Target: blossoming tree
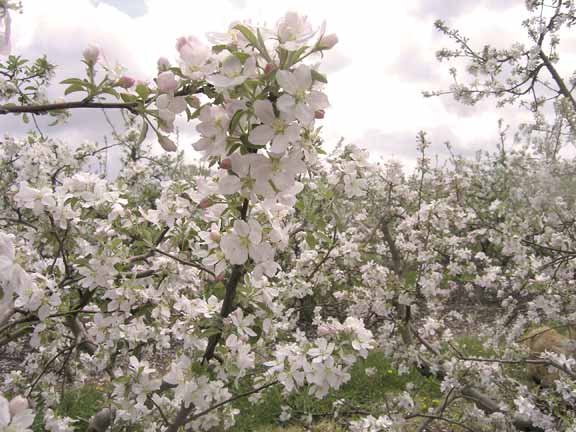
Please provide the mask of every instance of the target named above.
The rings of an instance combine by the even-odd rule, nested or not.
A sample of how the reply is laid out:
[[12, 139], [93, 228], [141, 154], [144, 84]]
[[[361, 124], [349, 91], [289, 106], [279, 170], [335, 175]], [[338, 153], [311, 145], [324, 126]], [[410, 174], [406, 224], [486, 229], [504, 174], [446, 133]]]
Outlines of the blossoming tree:
[[[454, 158], [450, 169], [433, 168], [427, 158], [425, 134], [419, 136], [421, 155], [415, 175], [406, 177], [397, 166], [370, 163], [366, 152], [352, 145], [340, 146], [325, 158], [318, 124], [330, 104], [323, 88], [327, 80], [316, 67], [323, 54], [337, 43], [336, 36], [312, 27], [306, 18], [290, 11], [272, 29], [235, 22], [225, 33], [210, 34], [211, 47], [192, 36], [177, 40], [177, 64], [160, 58], [155, 81], [144, 83], [103, 67], [98, 48], [89, 46], [82, 54], [87, 76], [65, 79], [65, 95], [80, 96], [76, 101], [47, 101], [42, 94], [54, 70], [45, 58], [30, 64], [13, 55], [0, 64], [0, 115], [17, 114], [34, 123], [38, 115], [51, 115], [60, 123], [72, 109], [122, 110], [127, 129], [114, 133], [114, 145], [123, 148], [123, 171], [110, 180], [93, 168], [108, 147], [90, 143], [71, 145], [50, 139], [39, 129], [23, 139], [5, 137], [0, 148], [0, 289], [0, 346], [11, 351], [26, 346], [25, 369], [5, 376], [0, 399], [0, 428], [28, 431], [34, 418], [33, 410], [42, 407], [42, 428], [52, 431], [73, 430], [73, 421], [55, 410], [67, 386], [97, 379], [105, 387], [106, 406], [89, 421], [88, 430], [205, 431], [231, 428], [240, 413], [233, 402], [246, 397], [254, 404], [274, 385], [286, 395], [303, 391], [322, 399], [348, 382], [352, 365], [375, 349], [384, 352], [399, 372], [413, 368], [437, 381], [443, 399], [431, 412], [420, 406], [410, 386], [383, 407], [346, 420], [351, 431], [426, 430], [432, 422], [443, 422], [465, 430], [570, 430], [574, 425], [574, 359], [567, 353], [551, 353], [529, 359], [520, 339], [531, 322], [567, 325], [574, 321], [574, 187], [564, 174], [573, 169], [572, 163], [525, 150], [470, 161]], [[200, 138], [192, 145], [209, 165], [208, 170], [186, 165], [181, 156], [151, 156], [148, 136], [155, 137], [166, 153], [179, 150], [173, 136], [177, 117], [193, 122]], [[519, 378], [519, 366], [533, 363], [560, 371], [554, 387], [540, 389]], [[476, 311], [453, 306], [467, 295], [499, 315], [470, 330]], [[487, 346], [485, 355], [469, 354], [458, 337], [464, 326]], [[18, 6], [2, 1], [5, 47], [9, 42], [9, 10]], [[574, 21], [573, 5], [557, 1], [559, 13]], [[518, 48], [519, 56], [540, 55], [541, 50]], [[563, 117], [571, 118], [570, 104], [564, 102]]]

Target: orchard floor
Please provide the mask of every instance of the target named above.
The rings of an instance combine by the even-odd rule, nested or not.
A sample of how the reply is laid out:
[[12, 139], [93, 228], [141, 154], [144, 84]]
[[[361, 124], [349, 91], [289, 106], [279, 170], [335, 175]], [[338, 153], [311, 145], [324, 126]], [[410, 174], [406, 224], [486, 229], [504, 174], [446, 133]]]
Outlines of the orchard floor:
[[[323, 400], [318, 400], [306, 394], [285, 397], [282, 393], [280, 387], [274, 387], [261, 394], [259, 401], [252, 405], [246, 398], [235, 402], [235, 407], [242, 410], [231, 432], [305, 432], [342, 432], [348, 429], [347, 425], [350, 420], [372, 413], [376, 415], [388, 404], [390, 399], [406, 390], [407, 386], [412, 386], [417, 390], [415, 400], [417, 406], [413, 412], [426, 413], [429, 409], [433, 410], [440, 402], [441, 395], [438, 383], [433, 378], [425, 378], [415, 369], [409, 370], [407, 374], [401, 375], [395, 370], [382, 352], [372, 352], [367, 359], [358, 361], [352, 369], [351, 380], [338, 391]], [[474, 318], [466, 321], [453, 321], [449, 323], [450, 329], [457, 337], [458, 345], [470, 354], [486, 355], [482, 341], [470, 335], [476, 333], [479, 321], [489, 327], [497, 309], [494, 304], [481, 304], [476, 299], [463, 295], [446, 302], [446, 310], [459, 310], [465, 316]], [[65, 392], [63, 400], [57, 410], [61, 414], [77, 419], [77, 432], [85, 432], [89, 418], [102, 407], [107, 389], [95, 379], [92, 383]], [[25, 354], [25, 350], [19, 353], [7, 354], [0, 351], [0, 376], [12, 370], [19, 369]], [[460, 432], [459, 428], [436, 422], [429, 426], [424, 432]], [[278, 423], [283, 406], [291, 406], [291, 418], [284, 423]], [[415, 432], [422, 421], [422, 418], [415, 418], [412, 425], [406, 428], [406, 432]], [[43, 432], [39, 416], [34, 432]], [[333, 416], [340, 401], [347, 401], [338, 407], [339, 415]], [[153, 366], [162, 369], [160, 363]], [[239, 393], [249, 389], [237, 389]]]
[[[364, 360], [358, 362], [353, 368], [351, 380], [333, 395], [322, 400], [306, 395], [284, 397], [279, 388], [273, 388], [262, 394], [259, 403], [251, 404], [247, 399], [239, 400], [235, 406], [243, 412], [238, 416], [236, 425], [230, 430], [234, 432], [302, 432], [306, 431], [317, 432], [342, 432], [347, 430], [347, 420], [373, 412], [378, 412], [380, 407], [388, 402], [388, 399], [405, 390], [406, 386], [410, 383], [418, 390], [416, 400], [422, 412], [435, 407], [439, 402], [440, 393], [438, 384], [434, 380], [423, 377], [415, 370], [401, 376], [390, 368], [390, 364], [382, 353], [373, 352]], [[90, 384], [67, 392], [58, 410], [62, 414], [78, 419], [77, 431], [82, 432], [86, 430], [87, 420], [102, 407], [105, 389], [94, 384]], [[290, 405], [292, 409], [292, 418], [284, 424], [277, 422], [284, 405]], [[334, 402], [345, 399], [347, 403], [340, 408], [341, 416], [334, 419]], [[427, 432], [451, 432], [452, 429], [444, 428], [440, 425], [433, 425]], [[374, 374], [370, 376], [366, 374], [366, 369], [374, 369]], [[34, 432], [43, 432], [42, 427], [36, 426]], [[416, 420], [413, 425], [415, 430], [421, 420]], [[308, 426], [310, 418], [313, 422]]]
[[[258, 403], [252, 404], [245, 398], [235, 402], [235, 407], [242, 410], [231, 432], [305, 432], [342, 432], [347, 430], [348, 421], [372, 413], [376, 415], [388, 404], [390, 399], [406, 390], [407, 386], [413, 386], [416, 392], [414, 412], [425, 413], [439, 404], [441, 395], [438, 383], [432, 378], [425, 378], [415, 369], [411, 369], [407, 374], [401, 375], [395, 370], [382, 352], [372, 352], [367, 359], [358, 361], [353, 367], [351, 380], [338, 391], [323, 400], [318, 400], [306, 394], [285, 397], [278, 386], [263, 392]], [[77, 419], [77, 432], [84, 432], [91, 416], [103, 407], [106, 389], [95, 380], [94, 382], [66, 392], [62, 402], [58, 409], [59, 413]], [[458, 307], [461, 312], [465, 306], [477, 309], [469, 315], [476, 315], [476, 320], [452, 322], [451, 329], [457, 337], [459, 346], [470, 354], [483, 355], [487, 354], [481, 341], [475, 337], [469, 336], [479, 321], [489, 325], [495, 315], [493, 309], [489, 307], [478, 308], [478, 303], [460, 298]], [[5, 358], [0, 351], [0, 375], [19, 367], [19, 355], [13, 355]], [[460, 432], [459, 428], [435, 422], [424, 432]], [[284, 423], [278, 423], [283, 406], [291, 406], [291, 418]], [[406, 432], [415, 432], [422, 421], [422, 418], [414, 418], [413, 427], [405, 428]], [[347, 401], [338, 408], [340, 414], [334, 418], [335, 407], [339, 401]], [[38, 432], [43, 431], [39, 421], [33, 431]], [[249, 389], [237, 389], [239, 393]]]

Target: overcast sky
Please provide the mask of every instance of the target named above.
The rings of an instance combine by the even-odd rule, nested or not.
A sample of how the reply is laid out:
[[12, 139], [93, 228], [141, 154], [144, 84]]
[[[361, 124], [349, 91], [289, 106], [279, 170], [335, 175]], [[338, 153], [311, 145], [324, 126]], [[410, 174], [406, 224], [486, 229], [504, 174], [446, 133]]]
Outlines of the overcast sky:
[[[451, 83], [447, 65], [436, 62], [435, 53], [439, 48], [451, 46], [448, 40], [435, 31], [433, 23], [439, 18], [460, 29], [471, 38], [472, 44], [477, 47], [492, 43], [501, 48], [524, 39], [521, 22], [527, 15], [523, 0], [414, 0], [394, 1], [356, 0], [352, 2], [313, 0], [213, 0], [207, 1], [181, 0], [23, 0], [24, 14], [14, 16], [12, 52], [30, 58], [43, 54], [60, 67], [55, 83], [66, 77], [82, 75], [81, 52], [90, 43], [100, 46], [111, 64], [118, 61], [137, 79], [150, 79], [156, 74], [156, 60], [161, 56], [176, 60], [175, 41], [179, 36], [195, 35], [199, 37], [210, 31], [225, 31], [231, 21], [249, 19], [254, 23], [274, 24], [289, 9], [307, 15], [313, 24], [319, 25], [326, 19], [328, 33], [337, 33], [340, 43], [326, 55], [323, 70], [328, 76], [327, 92], [331, 106], [322, 122], [327, 147], [331, 147], [340, 139], [368, 148], [374, 159], [394, 157], [410, 166], [415, 156], [415, 137], [419, 130], [428, 131], [433, 153], [445, 153], [444, 142], [449, 140], [457, 153], [470, 156], [480, 149], [492, 149], [498, 137], [497, 120], [502, 117], [514, 125], [518, 120], [517, 109], [497, 110], [492, 102], [473, 108], [460, 106], [448, 96], [441, 98], [422, 98], [422, 90], [446, 89]], [[48, 134], [72, 141], [102, 138], [109, 130], [98, 112], [74, 112], [69, 124], [45, 130]], [[182, 123], [179, 147], [191, 150], [195, 128]], [[23, 130], [17, 120], [4, 117], [0, 119], [0, 131], [14, 133]], [[64, 86], [56, 86], [50, 96], [61, 94]]]

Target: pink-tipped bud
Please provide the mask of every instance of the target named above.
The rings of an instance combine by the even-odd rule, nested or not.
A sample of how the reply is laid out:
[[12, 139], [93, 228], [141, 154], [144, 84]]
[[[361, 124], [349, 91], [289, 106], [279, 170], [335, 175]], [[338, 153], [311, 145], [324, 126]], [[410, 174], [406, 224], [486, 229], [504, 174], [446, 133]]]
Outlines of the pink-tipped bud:
[[162, 135], [158, 135], [158, 139], [161, 146], [165, 151], [169, 152], [173, 152], [177, 150], [177, 146], [176, 145], [172, 140], [167, 137]]
[[199, 202], [198, 206], [199, 208], [204, 209], [208, 208], [212, 205], [212, 201], [208, 198], [204, 198]]
[[173, 92], [177, 88], [178, 84], [176, 80], [173, 72], [169, 71], [164, 71], [166, 72], [162, 72], [158, 75], [157, 82], [158, 88], [160, 92], [165, 93]]
[[163, 57], [160, 57], [157, 61], [157, 67], [160, 72], [165, 71], [167, 71], [171, 66], [170, 62], [167, 58]]
[[315, 119], [323, 119], [325, 116], [325, 111], [323, 110], [316, 110], [314, 114]]
[[201, 104], [201, 103], [200, 99], [196, 96], [193, 95], [188, 97], [187, 100], [189, 104], [189, 105], [196, 109], [200, 108]]
[[121, 87], [125, 89], [128, 89], [132, 87], [135, 83], [135, 79], [131, 77], [127, 76], [123, 76], [118, 80], [117, 84]]
[[9, 403], [9, 411], [11, 416], [14, 417], [22, 412], [27, 409], [28, 409], [28, 402], [24, 397], [20, 396], [15, 396]]
[[89, 45], [88, 47], [83, 50], [83, 56], [84, 60], [88, 65], [93, 66], [97, 62], [100, 55], [100, 49], [97, 47], [93, 45]]
[[334, 47], [338, 42], [338, 38], [336, 34], [329, 34], [331, 35], [326, 35], [322, 37], [317, 46], [321, 49], [330, 49]]
[[220, 281], [224, 281], [225, 280], [225, 276], [224, 273], [223, 273], [216, 275], [215, 281], [220, 282]]
[[221, 238], [221, 237], [220, 233], [215, 231], [211, 231], [209, 235], [210, 239], [215, 242], [219, 242]]
[[176, 50], [179, 51], [187, 44], [188, 44], [188, 38], [183, 36], [177, 39], [176, 46]]
[[229, 170], [232, 167], [232, 163], [230, 159], [228, 158], [221, 160], [219, 165], [221, 169]]
[[272, 63], [267, 63], [264, 69], [264, 73], [267, 74], [269, 74], [276, 69], [276, 65]]

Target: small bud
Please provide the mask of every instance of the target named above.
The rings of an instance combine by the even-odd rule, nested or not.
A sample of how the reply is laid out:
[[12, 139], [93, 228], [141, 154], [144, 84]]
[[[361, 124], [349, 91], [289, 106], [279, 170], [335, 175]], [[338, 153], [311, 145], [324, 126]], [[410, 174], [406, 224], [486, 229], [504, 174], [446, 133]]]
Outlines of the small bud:
[[314, 114], [315, 119], [323, 119], [325, 116], [325, 111], [323, 110], [316, 110]]
[[164, 57], [160, 57], [157, 61], [157, 65], [158, 69], [160, 72], [167, 71], [171, 66], [171, 65], [168, 59]]
[[320, 40], [318, 44], [318, 48], [321, 49], [330, 49], [334, 47], [338, 42], [338, 38], [336, 34], [331, 34], [329, 35], [323, 36]]
[[276, 65], [272, 63], [267, 63], [264, 69], [264, 73], [267, 74], [269, 74], [276, 69]]
[[229, 170], [232, 167], [232, 163], [230, 159], [228, 158], [221, 160], [219, 165], [221, 169]]
[[89, 45], [83, 52], [83, 56], [84, 60], [88, 65], [93, 66], [98, 60], [100, 53], [100, 52], [99, 48], [93, 45]]
[[216, 276], [215, 281], [220, 282], [220, 281], [224, 281], [225, 277], [224, 273], [221, 273]]
[[196, 96], [193, 95], [188, 97], [187, 100], [189, 104], [189, 105], [196, 109], [200, 108], [201, 104], [201, 103], [200, 99]]
[[186, 37], [182, 36], [177, 39], [176, 46], [176, 50], [179, 51], [181, 50], [183, 46], [184, 46], [188, 43], [188, 39]]
[[166, 72], [162, 72], [158, 75], [157, 82], [158, 88], [160, 92], [165, 93], [173, 92], [177, 88], [178, 84], [176, 80], [173, 72], [169, 71], [164, 71]]
[[173, 152], [177, 150], [177, 146], [176, 145], [172, 140], [167, 137], [162, 135], [158, 135], [158, 139], [161, 146], [165, 151], [169, 152]]
[[28, 402], [24, 397], [20, 396], [15, 396], [9, 403], [9, 411], [11, 416], [14, 417], [28, 408]]
[[132, 87], [135, 83], [135, 79], [131, 77], [127, 76], [123, 76], [118, 80], [117, 84], [121, 87], [125, 89], [128, 89]]
[[211, 231], [209, 236], [211, 240], [215, 242], [219, 242], [221, 238], [221, 237], [220, 233], [215, 231]]
[[199, 202], [198, 206], [199, 208], [204, 209], [208, 208], [212, 205], [212, 201], [208, 198], [204, 198]]

